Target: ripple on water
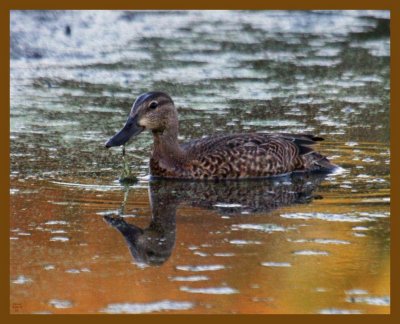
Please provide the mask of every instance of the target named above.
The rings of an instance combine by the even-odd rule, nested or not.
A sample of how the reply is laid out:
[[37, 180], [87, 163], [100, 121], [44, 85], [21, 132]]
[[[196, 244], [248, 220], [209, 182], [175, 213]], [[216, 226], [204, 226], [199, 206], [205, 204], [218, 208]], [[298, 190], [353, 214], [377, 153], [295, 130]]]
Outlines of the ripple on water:
[[198, 276], [179, 276], [171, 277], [170, 280], [173, 281], [186, 281], [191, 282], [204, 281], [209, 280], [209, 277], [200, 275]]
[[351, 228], [353, 229], [351, 230], [358, 231], [368, 231], [369, 229], [368, 227], [362, 226], [356, 226]]
[[390, 197], [384, 197], [380, 198], [374, 198], [362, 199], [362, 202], [373, 203], [381, 203], [379, 202], [386, 203], [390, 203]]
[[64, 272], [68, 273], [73, 274], [78, 274], [82, 272], [91, 272], [91, 270], [87, 268], [83, 268], [79, 269], [69, 269]]
[[120, 190], [122, 186], [118, 185], [101, 185], [91, 184], [75, 183], [71, 183], [56, 181], [51, 181], [51, 183], [62, 185], [68, 187], [79, 187], [79, 188], [91, 190], [103, 192], [108, 192], [114, 190]]
[[165, 311], [176, 310], [187, 310], [193, 308], [194, 306], [193, 302], [180, 301], [162, 300], [162, 301], [147, 303], [117, 303], [108, 305], [103, 309], [99, 311], [103, 313], [116, 314], [133, 314], [148, 313]]
[[114, 216], [112, 215], [119, 216], [121, 213], [122, 212], [118, 209], [114, 209], [116, 210], [109, 210], [98, 212], [96, 212], [97, 215], [104, 216]]
[[45, 223], [43, 224], [48, 225], [67, 225], [68, 223], [67, 221], [59, 220], [51, 220], [53, 221], [48, 221]]
[[63, 234], [68, 233], [64, 230], [50, 230], [50, 233], [53, 234]]
[[69, 241], [69, 238], [67, 237], [56, 236], [51, 238], [50, 237], [50, 241], [52, 241], [57, 242], [55, 241], [61, 242], [65, 242]]
[[366, 290], [360, 289], [351, 289], [353, 290], [349, 290], [345, 291], [345, 294], [348, 295], [364, 295], [368, 293]]
[[259, 231], [269, 233], [278, 232], [282, 232], [288, 230], [285, 227], [274, 224], [234, 224], [233, 226], [232, 224], [232, 229], [246, 229]]
[[263, 243], [261, 241], [247, 240], [242, 240], [236, 239], [238, 240], [230, 240], [229, 242], [230, 244], [239, 245], [259, 245]]
[[354, 214], [337, 214], [317, 213], [288, 213], [279, 215], [284, 218], [293, 219], [310, 220], [314, 219], [316, 220], [320, 220], [336, 222], [357, 222], [372, 221], [373, 219], [370, 214], [366, 215]]
[[73, 303], [71, 301], [58, 299], [52, 299], [47, 303], [50, 305], [54, 307], [54, 308], [61, 309], [71, 308], [73, 305]]
[[323, 309], [319, 311], [319, 314], [361, 314], [363, 313], [359, 310], [355, 310], [341, 309], [333, 308], [329, 308], [327, 309]]
[[11, 282], [14, 284], [18, 284], [20, 285], [32, 282], [32, 279], [29, 278], [23, 275], [19, 275], [16, 279]]
[[183, 266], [176, 266], [177, 271], [178, 270], [187, 271], [201, 272], [202, 271], [215, 271], [225, 269], [225, 266], [223, 265], [185, 265]]
[[239, 291], [233, 288], [229, 287], [217, 287], [197, 288], [192, 288], [184, 286], [179, 288], [181, 289], [179, 290], [191, 293], [204, 294], [222, 294], [220, 295], [235, 294], [239, 292]]
[[21, 232], [16, 235], [23, 236], [30, 236], [31, 234], [32, 233]]
[[291, 267], [291, 264], [287, 262], [262, 262], [261, 265], [267, 267]]
[[300, 250], [298, 251], [294, 251], [293, 254], [296, 255], [306, 255], [310, 256], [319, 255], [326, 256], [330, 254], [326, 251], [310, 250]]
[[312, 243], [325, 244], [344, 245], [350, 244], [350, 241], [331, 239], [300, 239], [294, 240], [288, 239], [288, 241], [295, 243]]
[[225, 252], [216, 252], [218, 253], [214, 253], [213, 255], [219, 257], [230, 257], [235, 256], [235, 253]]
[[213, 205], [215, 206], [213, 207], [228, 208], [238, 208], [243, 206], [241, 204], [229, 203], [218, 203]]
[[348, 146], [352, 147], [355, 146], [360, 145], [358, 144], [360, 143], [356, 142], [348, 141], [350, 142], [346, 142], [345, 145]]
[[66, 273], [75, 274], [79, 274], [80, 272], [80, 270], [78, 269], [69, 269], [65, 271]]
[[366, 234], [362, 233], [355, 232], [354, 234], [353, 232], [353, 236], [358, 237], [366, 237]]
[[379, 212], [375, 213], [367, 212], [359, 212], [358, 214], [363, 217], [380, 218], [385, 218], [390, 216], [390, 212]]
[[268, 119], [270, 120], [261, 120], [243, 121], [241, 124], [245, 126], [265, 126], [278, 127], [301, 126], [305, 126], [305, 124], [297, 121], [291, 120], [274, 120]]
[[359, 303], [377, 306], [390, 306], [390, 297], [388, 296], [361, 296], [353, 297], [355, 296], [351, 296], [346, 298], [346, 301], [352, 303]]

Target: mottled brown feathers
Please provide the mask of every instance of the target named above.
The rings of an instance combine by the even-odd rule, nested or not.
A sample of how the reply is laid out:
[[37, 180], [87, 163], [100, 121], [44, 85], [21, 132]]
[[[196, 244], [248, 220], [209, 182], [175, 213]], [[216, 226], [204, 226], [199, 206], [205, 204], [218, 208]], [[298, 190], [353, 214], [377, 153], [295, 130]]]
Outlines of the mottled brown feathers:
[[193, 140], [180, 146], [185, 153], [187, 160], [182, 164], [177, 163], [174, 168], [163, 169], [157, 161], [152, 158], [150, 164], [151, 175], [161, 177], [204, 179], [228, 179], [251, 178], [275, 176], [296, 171], [321, 171], [334, 167], [325, 157], [315, 152], [311, 146], [317, 142], [324, 139], [306, 134], [271, 134], [251, 133], [249, 134], [222, 135]]
[[272, 134], [257, 133], [225, 135], [217, 135], [195, 140], [182, 144], [178, 143], [178, 134], [179, 126], [177, 110], [170, 96], [162, 92], [148, 92], [139, 96], [133, 105], [124, 128], [115, 135], [106, 143], [106, 147], [118, 146], [126, 143], [132, 136], [136, 136], [145, 129], [149, 130], [153, 133], [154, 145], [150, 163], [151, 176], [170, 178], [201, 179], [226, 179], [253, 178], [275, 176], [294, 172], [329, 171], [336, 167], [327, 158], [314, 151], [313, 146], [316, 142], [324, 140], [320, 137], [308, 134], [290, 134], [286, 133]]

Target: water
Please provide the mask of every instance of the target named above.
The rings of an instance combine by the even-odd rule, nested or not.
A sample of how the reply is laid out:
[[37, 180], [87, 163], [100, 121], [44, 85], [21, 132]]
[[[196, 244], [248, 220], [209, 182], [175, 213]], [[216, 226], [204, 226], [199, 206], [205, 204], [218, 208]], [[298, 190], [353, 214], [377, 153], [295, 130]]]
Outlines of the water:
[[[390, 313], [390, 242], [389, 13], [385, 11], [294, 11], [187, 11], [166, 12], [78, 11], [12, 11], [11, 16], [11, 159], [10, 272], [11, 312], [32, 313]], [[130, 169], [140, 180], [129, 188], [119, 184], [118, 179], [123, 170], [121, 149], [104, 150], [104, 142], [121, 127], [136, 96], [149, 90], [164, 90], [172, 96], [178, 108], [180, 119], [180, 140], [218, 133], [253, 131], [268, 132], [312, 132], [326, 138], [318, 149], [343, 168], [341, 172], [326, 176], [285, 177], [270, 180], [215, 183], [148, 181], [148, 163], [152, 137], [144, 132], [127, 147]]]

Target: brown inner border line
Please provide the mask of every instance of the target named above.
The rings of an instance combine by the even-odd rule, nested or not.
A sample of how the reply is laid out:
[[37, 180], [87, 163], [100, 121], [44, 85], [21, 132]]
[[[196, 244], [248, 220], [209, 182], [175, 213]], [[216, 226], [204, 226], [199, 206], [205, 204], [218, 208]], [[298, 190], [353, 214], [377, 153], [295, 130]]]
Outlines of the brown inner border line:
[[399, 258], [397, 257], [399, 244], [399, 199], [391, 199], [391, 273], [395, 274], [391, 278], [391, 315], [332, 315], [328, 316], [320, 315], [113, 315], [52, 315], [48, 316], [34, 315], [9, 315], [9, 289], [10, 285], [9, 274], [9, 261], [9, 176], [10, 172], [9, 145], [9, 111], [10, 107], [9, 96], [10, 85], [9, 80], [10, 63], [9, 50], [10, 21], [9, 16], [9, 10], [16, 10], [89, 9], [230, 9], [266, 9], [273, 10], [281, 9], [294, 10], [327, 9], [391, 10], [391, 107], [390, 111], [391, 139], [391, 197], [399, 198], [399, 146], [398, 141], [400, 129], [395, 123], [400, 120], [399, 113], [399, 80], [400, 0], [283, 0], [266, 3], [259, 0], [248, 0], [244, 2], [201, 0], [190, 1], [176, 0], [144, 2], [123, 0], [99, 0], [94, 3], [87, 0], [56, 1], [52, 0], [3, 0], [0, 4], [0, 18], [2, 51], [1, 52], [1, 70], [2, 76], [0, 83], [2, 105], [0, 111], [0, 139], [3, 158], [0, 161], [1, 170], [0, 185], [1, 240], [0, 251], [4, 261], [0, 269], [2, 284], [0, 308], [4, 323], [22, 322], [43, 323], [53, 321], [68, 323], [72, 320], [86, 323], [89, 319], [98, 322], [114, 321], [130, 323], [134, 321], [141, 323], [160, 321], [171, 323], [203, 322], [208, 321], [218, 322], [224, 320], [235, 322], [253, 321], [258, 322], [272, 321], [282, 323], [302, 322], [306, 323], [323, 321], [327, 322], [348, 321], [361, 323], [383, 321], [398, 322], [399, 310], [398, 300], [399, 292]]

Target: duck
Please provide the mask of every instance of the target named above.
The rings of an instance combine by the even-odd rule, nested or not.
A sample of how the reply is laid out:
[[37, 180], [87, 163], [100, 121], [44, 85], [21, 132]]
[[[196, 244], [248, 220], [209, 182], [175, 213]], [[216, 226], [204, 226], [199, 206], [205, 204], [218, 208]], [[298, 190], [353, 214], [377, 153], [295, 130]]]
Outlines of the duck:
[[248, 179], [274, 177], [297, 173], [319, 172], [330, 173], [338, 167], [326, 157], [314, 150], [313, 146], [324, 138], [307, 133], [294, 134], [286, 133], [256, 133], [218, 134], [191, 140], [181, 144], [178, 139], [179, 127], [178, 112], [172, 99], [167, 93], [160, 91], [151, 91], [138, 96], [133, 104], [125, 124], [122, 129], [109, 139], [105, 144], [106, 148], [124, 145], [132, 138], [147, 130], [151, 131], [153, 138], [153, 148], [149, 162], [150, 178], [186, 179], [197, 180]]

